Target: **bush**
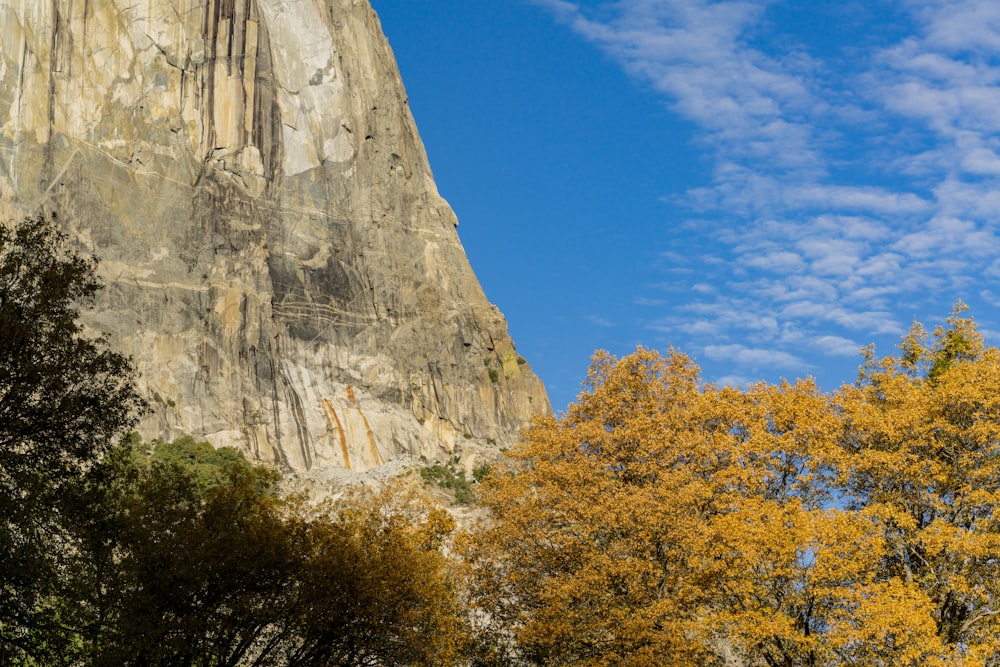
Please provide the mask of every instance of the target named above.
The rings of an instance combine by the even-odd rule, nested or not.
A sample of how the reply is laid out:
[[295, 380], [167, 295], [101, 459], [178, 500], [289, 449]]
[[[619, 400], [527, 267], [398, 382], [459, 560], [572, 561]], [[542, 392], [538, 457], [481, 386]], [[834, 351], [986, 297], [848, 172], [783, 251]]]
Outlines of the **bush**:
[[465, 471], [456, 467], [458, 462], [454, 460], [444, 464], [436, 463], [420, 470], [421, 477], [427, 482], [435, 484], [441, 488], [451, 490], [455, 497], [455, 504], [462, 505], [473, 504], [476, 500], [476, 496], [469, 481], [465, 475]]

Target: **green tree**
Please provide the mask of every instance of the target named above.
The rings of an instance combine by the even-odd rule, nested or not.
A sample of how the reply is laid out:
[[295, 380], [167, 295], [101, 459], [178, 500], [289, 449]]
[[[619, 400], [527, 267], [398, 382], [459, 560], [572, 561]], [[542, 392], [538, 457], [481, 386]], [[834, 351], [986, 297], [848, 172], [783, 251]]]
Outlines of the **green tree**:
[[34, 665], [283, 665], [452, 664], [460, 653], [464, 631], [450, 562], [442, 551], [453, 524], [447, 514], [420, 500], [401, 501], [398, 494], [351, 494], [343, 502], [323, 508], [281, 498], [276, 472], [248, 463], [239, 453], [188, 438], [154, 445], [151, 455], [137, 438], [120, 439], [142, 408], [129, 360], [110, 350], [107, 341], [86, 336], [78, 321], [79, 312], [96, 294], [95, 261], [72, 250], [54, 220], [37, 216], [15, 226], [0, 226], [0, 664]]
[[63, 616], [80, 636], [82, 662], [93, 665], [290, 665], [451, 664], [460, 651], [464, 629], [449, 563], [441, 551], [453, 525], [447, 514], [422, 500], [387, 491], [378, 495], [359, 492], [320, 507], [282, 497], [277, 488], [278, 475], [228, 452], [218, 457], [188, 437], [174, 443], [157, 443], [149, 457], [140, 442], [118, 448], [89, 480], [89, 520], [80, 522], [78, 558], [72, 571], [73, 589], [65, 594]]
[[81, 639], [85, 663], [95, 665], [136, 665], [153, 664], [222, 666], [249, 663], [247, 658], [287, 614], [299, 561], [295, 530], [285, 519], [274, 490], [277, 474], [265, 468], [227, 460], [215, 473], [212, 485], [203, 485], [204, 467], [154, 460], [148, 464], [125, 450], [116, 452], [99, 474], [91, 477], [87, 502], [89, 521], [79, 521], [79, 554], [72, 572], [73, 587], [64, 597], [65, 613]]
[[199, 441], [190, 436], [184, 436], [173, 441], [167, 442], [157, 440], [153, 442], [149, 462], [181, 467], [190, 473], [200, 490], [205, 491], [223, 481], [230, 475], [233, 468], [241, 468], [248, 471], [254, 468], [237, 449], [230, 447], [216, 448], [206, 441]]
[[58, 664], [67, 640], [50, 601], [59, 579], [60, 556], [67, 552], [64, 519], [74, 483], [133, 424], [142, 404], [135, 388], [135, 374], [128, 359], [110, 349], [106, 341], [85, 335], [78, 321], [79, 308], [90, 303], [100, 286], [94, 272], [97, 261], [72, 249], [53, 218], [38, 216], [14, 225], [0, 225], [0, 600], [0, 663], [10, 664], [29, 655], [46, 664]]

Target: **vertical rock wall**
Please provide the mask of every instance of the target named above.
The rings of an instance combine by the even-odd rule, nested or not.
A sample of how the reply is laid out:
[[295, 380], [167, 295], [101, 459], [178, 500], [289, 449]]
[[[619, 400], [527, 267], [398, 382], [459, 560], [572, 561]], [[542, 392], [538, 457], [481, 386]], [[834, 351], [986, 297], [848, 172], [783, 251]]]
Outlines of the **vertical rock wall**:
[[323, 464], [366, 470], [405, 454], [441, 455], [466, 442], [510, 444], [532, 415], [550, 410], [542, 385], [515, 352], [502, 316], [485, 298], [457, 239], [455, 215], [437, 193], [389, 45], [367, 0], [0, 0], [0, 216], [10, 221], [42, 210], [58, 212], [77, 244], [98, 254], [108, 288], [87, 322], [137, 359], [153, 410], [142, 426], [146, 435], [169, 438], [189, 432], [299, 471]]

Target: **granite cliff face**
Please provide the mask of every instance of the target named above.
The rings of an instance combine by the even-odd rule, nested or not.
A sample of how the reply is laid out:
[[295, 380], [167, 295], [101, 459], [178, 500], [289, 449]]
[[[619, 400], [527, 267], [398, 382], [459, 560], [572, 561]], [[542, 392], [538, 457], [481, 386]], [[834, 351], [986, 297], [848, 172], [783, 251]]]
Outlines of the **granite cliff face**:
[[87, 323], [137, 359], [153, 410], [141, 427], [147, 436], [199, 435], [295, 470], [330, 464], [364, 471], [405, 454], [438, 456], [469, 444], [510, 444], [531, 416], [550, 410], [542, 385], [516, 353], [502, 316], [485, 298], [458, 239], [454, 214], [437, 192], [390, 48], [368, 0], [0, 0], [0, 217], [10, 221], [41, 210], [57, 211], [75, 242], [99, 255], [107, 290]]

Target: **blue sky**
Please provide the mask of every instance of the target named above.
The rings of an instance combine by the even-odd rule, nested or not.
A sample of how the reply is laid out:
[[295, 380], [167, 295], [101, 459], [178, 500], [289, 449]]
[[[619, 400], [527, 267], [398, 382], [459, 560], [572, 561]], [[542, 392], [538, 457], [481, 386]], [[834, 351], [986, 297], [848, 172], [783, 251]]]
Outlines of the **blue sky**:
[[956, 301], [963, 300], [991, 343], [1000, 340], [1000, 6], [996, 0], [614, 0], [372, 0], [395, 52], [439, 189], [459, 215], [459, 235], [487, 295], [506, 315], [517, 347], [544, 380], [557, 412], [575, 398], [595, 348], [626, 355], [639, 344], [665, 350], [672, 345], [695, 358], [707, 380], [730, 383], [813, 376], [826, 391], [855, 379], [862, 346], [874, 342], [887, 355], [916, 318], [931, 327], [943, 321]]

